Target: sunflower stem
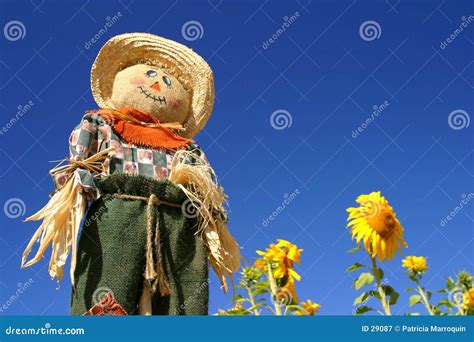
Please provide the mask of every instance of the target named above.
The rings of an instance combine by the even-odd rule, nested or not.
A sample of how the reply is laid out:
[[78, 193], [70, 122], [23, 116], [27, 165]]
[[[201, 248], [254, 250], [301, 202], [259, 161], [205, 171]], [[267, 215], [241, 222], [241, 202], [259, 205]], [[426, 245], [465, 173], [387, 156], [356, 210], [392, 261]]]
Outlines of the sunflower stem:
[[376, 281], [377, 290], [378, 290], [381, 300], [382, 305], [385, 313], [385, 315], [391, 315], [390, 306], [387, 300], [385, 292], [381, 283], [381, 279], [379, 279], [379, 275], [378, 268], [375, 258], [371, 256], [372, 266], [372, 272]]
[[428, 312], [431, 316], [433, 316], [435, 315], [429, 302], [425, 292], [419, 283], [419, 281], [417, 278], [416, 282], [417, 286], [417, 290], [420, 295], [425, 306]]
[[268, 275], [270, 286], [271, 293], [274, 299], [275, 315], [280, 316], [282, 315], [281, 307], [278, 302], [278, 290], [276, 282], [272, 272], [271, 264], [267, 261], [268, 269]]
[[[246, 286], [250, 302], [253, 308], [254, 306], [255, 308], [256, 304], [255, 299], [253, 295], [250, 287]], [[258, 309], [256, 308], [253, 310], [252, 310], [256, 316], [260, 315], [260, 313]]]

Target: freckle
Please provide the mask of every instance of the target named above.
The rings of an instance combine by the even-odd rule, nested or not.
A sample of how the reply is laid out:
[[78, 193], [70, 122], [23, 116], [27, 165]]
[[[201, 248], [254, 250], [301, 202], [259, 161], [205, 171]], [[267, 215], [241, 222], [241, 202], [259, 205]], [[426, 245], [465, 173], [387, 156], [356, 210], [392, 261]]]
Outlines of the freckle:
[[145, 80], [143, 78], [139, 77], [135, 77], [131, 79], [130, 82], [131, 83], [135, 85], [140, 86], [145, 85]]

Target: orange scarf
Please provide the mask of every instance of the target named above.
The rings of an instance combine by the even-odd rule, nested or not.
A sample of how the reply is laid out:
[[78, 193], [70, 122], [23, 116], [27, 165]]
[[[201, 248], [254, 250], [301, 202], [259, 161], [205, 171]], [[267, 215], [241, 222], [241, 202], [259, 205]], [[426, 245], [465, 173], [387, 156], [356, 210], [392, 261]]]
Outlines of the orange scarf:
[[100, 109], [95, 112], [105, 119], [109, 124], [117, 135], [123, 140], [131, 144], [144, 146], [156, 149], [176, 150], [185, 147], [194, 142], [193, 140], [182, 137], [174, 132], [183, 127], [178, 123], [173, 123], [169, 124], [165, 123], [161, 124], [158, 120], [151, 115], [132, 108], [125, 107], [120, 110], [108, 109]]

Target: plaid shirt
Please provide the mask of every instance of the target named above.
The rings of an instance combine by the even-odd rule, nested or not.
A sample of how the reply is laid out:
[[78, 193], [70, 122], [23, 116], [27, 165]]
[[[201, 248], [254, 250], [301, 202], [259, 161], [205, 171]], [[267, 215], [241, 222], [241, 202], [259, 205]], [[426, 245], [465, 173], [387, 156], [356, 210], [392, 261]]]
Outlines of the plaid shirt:
[[[133, 175], [142, 175], [158, 180], [167, 179], [169, 175], [174, 152], [163, 149], [155, 149], [133, 145], [123, 141], [120, 138], [112, 129], [110, 125], [103, 118], [96, 114], [88, 113], [82, 119], [80, 124], [74, 129], [69, 138], [70, 152], [70, 158], [77, 160], [82, 160], [112, 146], [115, 150], [109, 154], [112, 156], [103, 162], [104, 172], [100, 175], [105, 176], [118, 173]], [[93, 176], [87, 170], [77, 169], [76, 171], [79, 175], [81, 184], [87, 194], [89, 199], [94, 199], [98, 197], [97, 189], [95, 185]], [[200, 161], [192, 160], [193, 163], [199, 162], [208, 163], [203, 153], [197, 144], [190, 144], [186, 149], [196, 153], [199, 157]], [[61, 175], [53, 178], [56, 189], [62, 188], [66, 180], [66, 175]]]

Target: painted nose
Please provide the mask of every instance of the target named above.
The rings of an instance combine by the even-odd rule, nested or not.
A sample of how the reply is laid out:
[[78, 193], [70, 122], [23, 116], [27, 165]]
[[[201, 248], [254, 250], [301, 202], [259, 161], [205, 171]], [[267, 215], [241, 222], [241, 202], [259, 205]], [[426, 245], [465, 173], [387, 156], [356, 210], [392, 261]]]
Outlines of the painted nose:
[[160, 91], [161, 90], [160, 87], [159, 83], [157, 82], [156, 82], [150, 87], [153, 89], [157, 91]]

